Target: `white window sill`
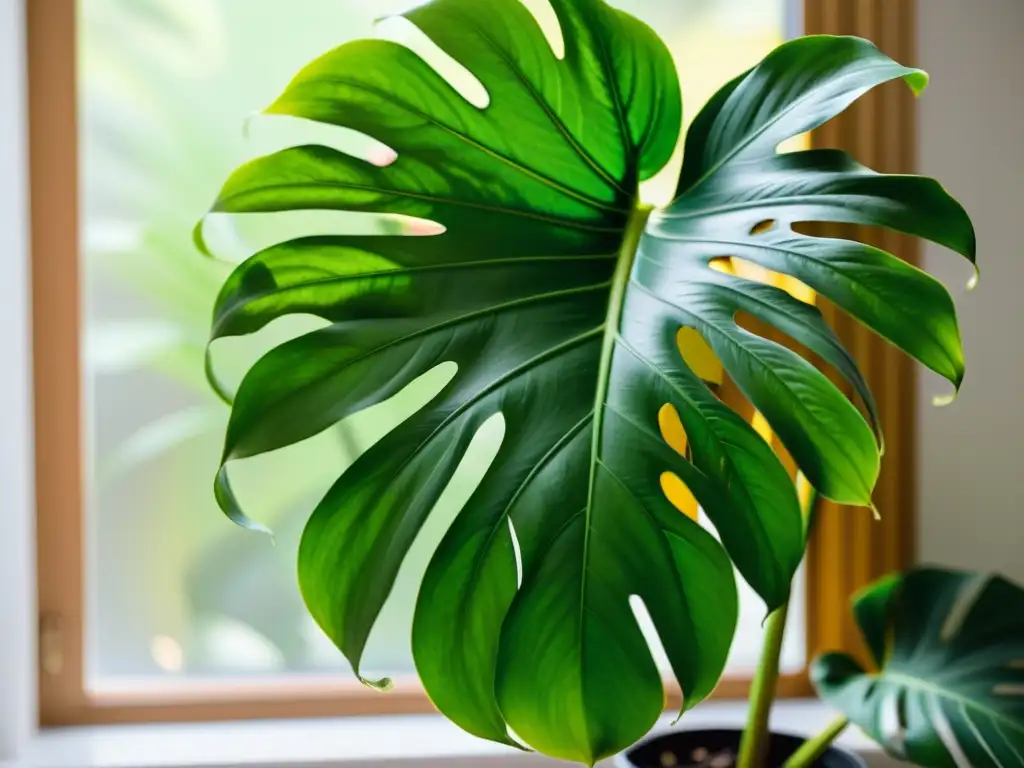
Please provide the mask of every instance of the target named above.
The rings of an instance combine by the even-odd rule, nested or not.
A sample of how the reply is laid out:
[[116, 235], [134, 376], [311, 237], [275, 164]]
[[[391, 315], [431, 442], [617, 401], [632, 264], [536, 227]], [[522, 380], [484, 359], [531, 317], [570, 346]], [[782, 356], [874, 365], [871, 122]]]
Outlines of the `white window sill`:
[[[390, 716], [320, 720], [264, 721], [159, 725], [86, 727], [45, 730], [37, 738], [24, 761], [4, 768], [440, 768], [540, 768], [561, 763], [475, 739], [437, 716]], [[818, 732], [834, 715], [828, 708], [813, 700], [780, 701], [772, 718], [777, 731], [808, 735]], [[710, 702], [688, 713], [678, 728], [735, 727], [742, 723], [746, 710], [745, 702]], [[842, 746], [860, 753], [873, 766], [895, 766], [862, 733], [850, 728], [840, 740]], [[657, 727], [668, 728], [668, 718]]]

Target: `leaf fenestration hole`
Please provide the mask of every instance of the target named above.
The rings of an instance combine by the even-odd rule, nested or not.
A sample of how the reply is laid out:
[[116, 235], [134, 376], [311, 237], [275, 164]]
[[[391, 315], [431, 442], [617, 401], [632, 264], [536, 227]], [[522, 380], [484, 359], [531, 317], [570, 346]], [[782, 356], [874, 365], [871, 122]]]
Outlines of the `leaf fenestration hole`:
[[505, 434], [505, 422], [503, 414], [499, 412], [492, 415], [485, 420], [476, 431], [451, 479], [435, 505], [432, 515], [447, 505], [456, 513], [462, 508], [480, 483], [496, 457]]
[[971, 768], [972, 763], [968, 759], [948, 718], [942, 706], [941, 700], [934, 696], [926, 696], [924, 700], [925, 713], [953, 762], [957, 768]]
[[903, 692], [902, 689], [893, 688], [885, 697], [880, 708], [880, 730], [883, 736], [886, 747], [895, 754], [901, 757], [905, 756], [906, 729], [905, 722], [905, 713], [900, 713], [901, 706], [900, 697]]
[[691, 371], [702, 380], [712, 385], [721, 385], [724, 379], [724, 368], [711, 348], [699, 332], [692, 328], [684, 326], [677, 332], [676, 341], [678, 350], [684, 362]]
[[[407, 384], [390, 398], [357, 412], [343, 422], [357, 439], [359, 453], [352, 456], [352, 460], [404, 421], [423, 408], [446, 388], [457, 375], [459, 367], [455, 361], [446, 361], [436, 365]], [[485, 422], [481, 430], [489, 423]], [[502, 421], [501, 433], [504, 429]]]
[[808, 150], [812, 148], [810, 132], [805, 132], [789, 138], [777, 145], [776, 150], [776, 154], [786, 154], [804, 150]]
[[794, 298], [805, 303], [813, 305], [816, 303], [816, 293], [806, 284], [794, 277], [768, 269], [746, 259], [734, 256], [729, 259], [732, 274], [739, 278], [775, 287], [784, 291]]
[[517, 579], [516, 581], [517, 589], [521, 588], [523, 577], [523, 570], [521, 549], [517, 534], [511, 517], [507, 517], [507, 521], [512, 544], [516, 567], [516, 573]]
[[[448, 385], [459, 368], [455, 361], [445, 361], [423, 373], [391, 397], [364, 409], [297, 442], [268, 452], [231, 460], [229, 466], [231, 483], [240, 509], [256, 519], [279, 517], [281, 510], [274, 507], [274, 494], [266, 494], [266, 477], [284, 466], [297, 487], [308, 488], [315, 498], [325, 494], [340, 472], [367, 449], [408, 417], [422, 408]], [[245, 336], [224, 338], [217, 341], [217, 346], [227, 345], [232, 369], [248, 370], [262, 353], [277, 346], [285, 340], [312, 331], [311, 324], [324, 325], [323, 319], [303, 314], [279, 318], [256, 333]]]
[[388, 16], [377, 22], [376, 31], [379, 38], [404, 46], [417, 55], [470, 104], [479, 109], [486, 109], [490, 103], [490, 97], [486, 88], [472, 72], [443, 49], [410, 20], [402, 16]]
[[812, 495], [816, 492], [813, 486], [807, 478], [802, 472], [797, 471], [795, 481], [798, 499], [801, 510], [806, 510], [809, 515], [812, 511]]
[[565, 60], [565, 43], [560, 22], [550, 0], [519, 0], [533, 16], [545, 37], [555, 57], [560, 60]]
[[771, 446], [773, 443], [773, 432], [770, 425], [764, 415], [759, 411], [756, 410], [750, 423], [753, 430]]
[[713, 257], [708, 263], [708, 267], [713, 270], [721, 273], [730, 275], [735, 274], [732, 264], [732, 257], [727, 256]]
[[285, 149], [308, 145], [321, 145], [360, 159], [378, 167], [387, 167], [396, 161], [399, 155], [393, 148], [371, 136], [347, 127], [289, 115], [257, 113], [246, 120], [245, 129], [247, 154], [250, 158], [269, 154]]
[[668, 445], [680, 455], [686, 457], [688, 448], [687, 437], [676, 408], [671, 404], [664, 404], [658, 411], [658, 422], [661, 435]]
[[[672, 404], [666, 403], [658, 411], [658, 422], [660, 433], [667, 444], [680, 455], [689, 460], [688, 439], [677, 410]], [[698, 521], [698, 502], [689, 489], [675, 473], [663, 472], [659, 479], [662, 491], [670, 503], [693, 520]]]
[[634, 594], [629, 596], [629, 604], [639, 628], [647, 644], [658, 670], [662, 672], [671, 672], [671, 664], [655, 624], [645, 603], [641, 596]]
[[758, 235], [770, 231], [776, 227], [777, 223], [774, 219], [768, 219], [757, 222], [751, 229], [749, 235]]
[[871, 244], [878, 247], [892, 231], [883, 226], [867, 224], [854, 224], [839, 222], [832, 222], [808, 221], [788, 221], [788, 228], [794, 233], [811, 237], [830, 239], [846, 239]]
[[[505, 434], [505, 420], [500, 412], [489, 416], [477, 429], [449, 481], [420, 529], [403, 561], [389, 595], [368, 636], [362, 663], [363, 669], [375, 671], [385, 668], [393, 656], [393, 640], [385, 642], [384, 637], [409, 620], [403, 617], [403, 601], [395, 599], [397, 595], [413, 595], [422, 581], [431, 556], [437, 549], [451, 525], [480, 483], [496, 457]], [[415, 382], [394, 397], [401, 397]]]
[[699, 522], [699, 504], [689, 489], [676, 474], [669, 472], [663, 472], [659, 478], [662, 491], [670, 503], [682, 513], [695, 522]]

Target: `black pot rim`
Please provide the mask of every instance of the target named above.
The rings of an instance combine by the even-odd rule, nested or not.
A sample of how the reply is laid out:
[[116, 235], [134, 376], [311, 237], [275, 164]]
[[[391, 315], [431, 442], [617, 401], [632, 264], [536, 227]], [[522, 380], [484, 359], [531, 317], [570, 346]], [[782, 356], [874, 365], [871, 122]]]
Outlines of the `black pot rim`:
[[[724, 738], [738, 746], [742, 732], [741, 728], [728, 726], [684, 727], [656, 731], [632, 747], [614, 758], [614, 768], [636, 768], [636, 764], [630, 759], [631, 755], [649, 745], [664, 741], [667, 748], [672, 743], [702, 734], [713, 742]], [[833, 745], [819, 759], [816, 765], [823, 765], [829, 768], [866, 768], [866, 763], [860, 756], [849, 750]], [[772, 730], [770, 735], [772, 747], [791, 753], [808, 738], [798, 734]]]

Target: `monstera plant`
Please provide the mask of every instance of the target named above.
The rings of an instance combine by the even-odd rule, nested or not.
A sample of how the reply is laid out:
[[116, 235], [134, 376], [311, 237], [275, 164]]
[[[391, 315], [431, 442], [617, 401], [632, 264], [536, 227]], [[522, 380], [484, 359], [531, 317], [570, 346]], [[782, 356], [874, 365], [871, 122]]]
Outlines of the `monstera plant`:
[[[901, 79], [917, 94], [927, 85], [926, 73], [897, 64], [861, 38], [820, 36], [792, 40], [717, 92], [688, 130], [675, 200], [657, 211], [640, 203], [638, 185], [665, 166], [680, 140], [681, 96], [671, 56], [651, 28], [599, 0], [550, 0], [558, 28], [553, 37], [519, 0], [433, 0], [403, 15], [417, 31], [417, 48], [382, 39], [348, 43], [306, 66], [266, 112], [332, 126], [366, 140], [350, 151], [322, 144], [291, 147], [244, 164], [228, 179], [211, 212], [231, 215], [327, 210], [386, 216], [392, 226], [371, 234], [320, 234], [285, 240], [251, 256], [227, 279], [215, 306], [212, 340], [253, 333], [288, 313], [315, 314], [326, 326], [275, 347], [251, 367], [234, 394], [215, 384], [233, 404], [215, 496], [230, 519], [254, 529], [230, 488], [227, 464], [301, 441], [443, 369], [446, 383], [429, 402], [363, 453], [313, 510], [299, 548], [299, 582], [309, 611], [359, 673], [364, 646], [410, 546], [484, 423], [500, 414], [504, 429], [498, 453], [434, 553], [420, 588], [411, 641], [419, 677], [440, 712], [480, 737], [588, 764], [624, 749], [646, 733], [663, 710], [663, 681], [631, 609], [631, 599], [645, 603], [689, 709], [711, 693], [723, 670], [737, 620], [736, 570], [775, 613], [773, 637], [780, 638], [791, 582], [805, 550], [809, 506], [774, 450], [746, 420], [719, 399], [700, 362], [713, 356], [786, 447], [810, 490], [836, 502], [869, 507], [882, 453], [873, 399], [855, 363], [816, 308], [773, 286], [744, 278], [731, 266], [742, 262], [797, 279], [957, 386], [965, 371], [953, 303], [941, 284], [888, 252], [858, 242], [801, 235], [793, 226], [808, 221], [874, 225], [929, 239], [974, 260], [974, 232], [965, 211], [933, 179], [877, 174], [836, 149], [777, 153], [779, 143], [820, 126], [874, 86]], [[737, 323], [744, 314], [789, 336], [850, 384], [861, 406], [854, 405], [815, 364]], [[686, 487], [717, 532], [716, 536], [668, 500], [666, 477]], [[755, 705], [745, 761], [755, 761], [768, 710]]]

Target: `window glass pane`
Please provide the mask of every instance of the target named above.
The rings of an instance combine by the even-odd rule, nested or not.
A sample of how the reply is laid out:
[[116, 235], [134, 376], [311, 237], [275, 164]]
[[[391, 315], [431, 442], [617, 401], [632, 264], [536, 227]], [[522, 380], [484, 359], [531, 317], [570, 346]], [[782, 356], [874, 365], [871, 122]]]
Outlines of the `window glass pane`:
[[[275, 98], [303, 63], [347, 40], [373, 35], [372, 19], [410, 5], [404, 0], [79, 0], [79, 81], [84, 270], [88, 499], [88, 665], [90, 686], [130, 684], [132, 679], [161, 675], [232, 675], [344, 671], [344, 660], [308, 619], [295, 584], [295, 559], [299, 533], [309, 511], [338, 474], [445, 376], [443, 370], [409, 394], [410, 401], [386, 404], [294, 448], [245, 462], [232, 469], [237, 491], [246, 509], [276, 530], [277, 544], [234, 527], [218, 512], [211, 490], [227, 413], [203, 380], [203, 353], [211, 305], [230, 266], [202, 257], [192, 248], [191, 231], [229, 172], [244, 159], [296, 138], [267, 122], [248, 119]], [[786, 0], [620, 0], [616, 5], [647, 20], [668, 42], [679, 65], [687, 123], [716, 89], [784, 39]], [[500, 428], [482, 436], [422, 537], [369, 641], [365, 672], [410, 673], [409, 627], [416, 582], [445, 527], [473, 487], [473, 471], [501, 439]], [[225, 375], [234, 380], [267, 344], [316, 325], [308, 318], [293, 318], [225, 349]], [[742, 625], [730, 669], [745, 672], [755, 664], [764, 609], [744, 586]], [[237, 228], [210, 233], [225, 250], [252, 251], [262, 234]], [[783, 666], [798, 669], [804, 660], [802, 610], [795, 610]], [[668, 170], [643, 188], [646, 197], [663, 201], [671, 194], [681, 152]]]

